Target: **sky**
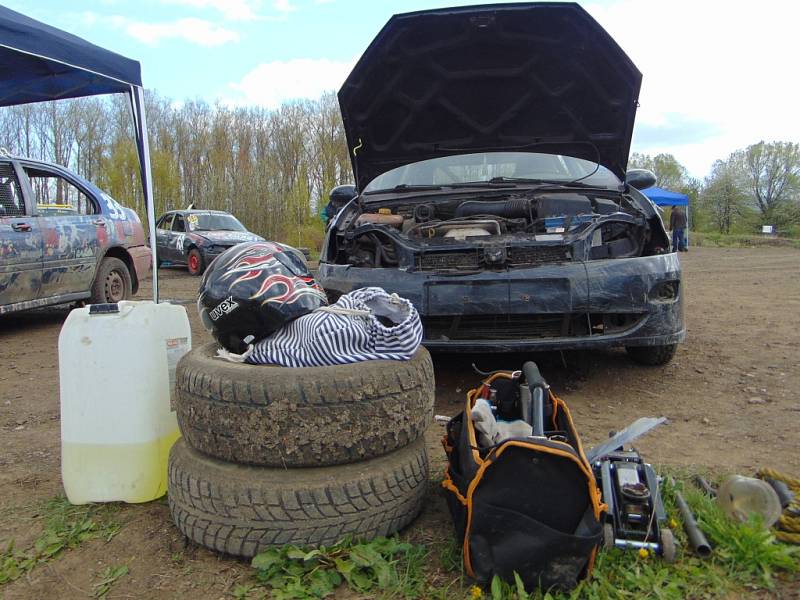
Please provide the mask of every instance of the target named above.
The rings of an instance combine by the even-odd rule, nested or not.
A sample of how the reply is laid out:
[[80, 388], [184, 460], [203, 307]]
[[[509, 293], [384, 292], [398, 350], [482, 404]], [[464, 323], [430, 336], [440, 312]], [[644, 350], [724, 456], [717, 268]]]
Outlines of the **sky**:
[[[3, 5], [141, 62], [144, 85], [177, 102], [198, 98], [233, 105], [263, 105], [271, 108], [293, 98], [317, 98], [324, 91], [338, 89], [358, 57], [392, 14], [438, 7], [480, 3], [452, 0], [72, 0], [0, 0]], [[800, 34], [800, 2], [793, 0], [726, 1], [702, 0], [598, 0], [580, 3], [611, 34], [644, 75], [631, 151], [651, 154], [672, 153], [696, 178], [708, 175], [714, 161], [760, 140], [800, 141], [800, 77], [798, 73], [798, 38]]]

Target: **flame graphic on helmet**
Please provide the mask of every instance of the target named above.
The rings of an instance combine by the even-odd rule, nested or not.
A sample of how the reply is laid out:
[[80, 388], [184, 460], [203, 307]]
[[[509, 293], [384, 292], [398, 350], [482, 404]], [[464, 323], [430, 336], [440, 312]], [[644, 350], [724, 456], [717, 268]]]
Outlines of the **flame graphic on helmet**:
[[263, 303], [284, 303], [291, 304], [295, 302], [303, 296], [310, 295], [316, 296], [326, 299], [325, 295], [311, 277], [290, 277], [280, 274], [276, 274], [268, 277], [263, 281], [259, 290], [251, 296], [251, 300], [267, 294], [272, 289], [277, 286], [282, 286], [284, 289], [282, 294], [268, 298]]
[[[263, 271], [281, 266], [281, 262], [274, 255], [283, 252], [283, 248], [268, 242], [250, 245], [241, 252], [229, 260], [223, 279], [240, 274], [229, 286], [230, 289], [237, 284], [262, 277]], [[271, 290], [277, 286], [283, 287], [283, 293], [273, 297], [265, 299], [263, 303], [285, 303], [292, 304], [304, 296], [309, 295], [315, 296], [327, 302], [326, 295], [312, 277], [299, 276], [292, 277], [277, 273], [266, 277], [258, 290], [249, 299], [256, 299], [265, 295]]]
[[226, 271], [222, 278], [225, 279], [240, 274], [242, 274], [230, 284], [230, 288], [239, 283], [258, 278], [263, 271], [280, 265], [279, 261], [275, 258], [275, 254], [283, 250], [272, 243], [267, 242], [249, 245], [239, 253], [230, 258], [226, 267]]

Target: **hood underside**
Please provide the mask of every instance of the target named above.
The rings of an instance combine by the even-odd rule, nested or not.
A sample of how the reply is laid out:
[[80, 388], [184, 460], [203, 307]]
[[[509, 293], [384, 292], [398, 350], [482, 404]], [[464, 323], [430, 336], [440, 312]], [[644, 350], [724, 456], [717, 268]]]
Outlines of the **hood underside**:
[[624, 179], [642, 75], [620, 47], [586, 11], [574, 3], [522, 3], [423, 11], [393, 16], [370, 44], [346, 80], [338, 95], [357, 185], [361, 191], [375, 177], [394, 168], [422, 160], [461, 153], [514, 149], [561, 154], [596, 161]]

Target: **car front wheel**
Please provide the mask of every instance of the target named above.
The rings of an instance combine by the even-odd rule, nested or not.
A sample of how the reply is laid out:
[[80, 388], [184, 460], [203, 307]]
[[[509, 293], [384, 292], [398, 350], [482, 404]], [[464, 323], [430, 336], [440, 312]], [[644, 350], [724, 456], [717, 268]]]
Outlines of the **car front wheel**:
[[190, 250], [188, 257], [187, 264], [189, 273], [194, 276], [200, 276], [203, 272], [205, 268], [205, 262], [201, 253], [196, 247]]
[[665, 345], [645, 346], [627, 346], [626, 351], [630, 358], [637, 363], [648, 366], [658, 366], [666, 364], [671, 361], [676, 352], [677, 344], [669, 344]]
[[90, 304], [113, 303], [128, 299], [132, 296], [132, 280], [128, 268], [122, 260], [111, 257], [106, 257], [101, 261], [92, 286]]

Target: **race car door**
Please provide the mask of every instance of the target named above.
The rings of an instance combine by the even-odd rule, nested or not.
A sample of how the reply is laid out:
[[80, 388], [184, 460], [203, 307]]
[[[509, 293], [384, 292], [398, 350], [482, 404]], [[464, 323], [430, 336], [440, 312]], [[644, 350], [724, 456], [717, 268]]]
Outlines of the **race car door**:
[[156, 225], [156, 234], [157, 256], [159, 263], [172, 260], [170, 253], [169, 241], [170, 239], [170, 231], [174, 217], [174, 213], [167, 213], [160, 218]]
[[77, 294], [89, 295], [101, 250], [108, 246], [109, 224], [101, 212], [100, 207], [91, 194], [60, 171], [42, 166], [22, 163], [36, 203], [36, 209], [42, 229], [43, 247], [43, 270], [40, 297], [45, 298]]
[[30, 204], [25, 201], [19, 181], [17, 169], [14, 162], [3, 159], [0, 163], [0, 314], [12, 309], [12, 305], [36, 300], [39, 296], [42, 276], [42, 237], [38, 218], [34, 217]]

